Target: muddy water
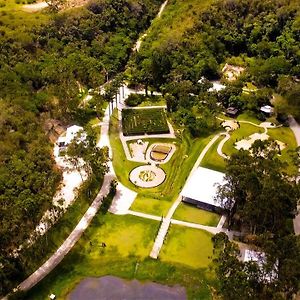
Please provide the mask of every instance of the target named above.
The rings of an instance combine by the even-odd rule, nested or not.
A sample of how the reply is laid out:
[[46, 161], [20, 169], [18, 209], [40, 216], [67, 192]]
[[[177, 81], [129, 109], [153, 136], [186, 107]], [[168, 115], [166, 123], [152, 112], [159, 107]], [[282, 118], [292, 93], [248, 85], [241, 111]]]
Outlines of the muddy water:
[[136, 280], [129, 281], [113, 276], [106, 276], [98, 278], [87, 278], [81, 281], [69, 295], [67, 299], [72, 300], [144, 300], [183, 300], [187, 299], [187, 296], [185, 288], [180, 286], [168, 286], [150, 282], [143, 283]]

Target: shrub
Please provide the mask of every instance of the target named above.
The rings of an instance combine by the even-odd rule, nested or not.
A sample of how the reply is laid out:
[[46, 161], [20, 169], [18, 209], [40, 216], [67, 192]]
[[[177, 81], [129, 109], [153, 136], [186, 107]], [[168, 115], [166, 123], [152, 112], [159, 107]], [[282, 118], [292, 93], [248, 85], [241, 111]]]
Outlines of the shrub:
[[125, 104], [131, 107], [133, 107], [138, 105], [142, 103], [145, 99], [146, 98], [142, 95], [134, 94], [130, 94], [126, 100], [125, 99]]

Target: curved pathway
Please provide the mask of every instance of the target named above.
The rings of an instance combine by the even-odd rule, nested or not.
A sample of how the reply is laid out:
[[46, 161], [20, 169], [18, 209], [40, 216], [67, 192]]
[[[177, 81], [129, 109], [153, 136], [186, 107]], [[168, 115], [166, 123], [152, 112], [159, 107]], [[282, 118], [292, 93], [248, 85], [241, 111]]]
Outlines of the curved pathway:
[[[150, 252], [150, 257], [157, 259], [158, 256], [166, 236], [173, 215], [178, 206], [181, 203], [182, 197], [180, 193], [178, 197], [169, 210], [166, 217], [164, 218], [154, 243], [151, 253]], [[191, 177], [194, 172], [199, 166], [206, 153], [207, 153], [210, 148], [217, 140], [220, 136], [224, 134], [225, 133], [222, 133], [215, 135], [202, 151], [194, 165], [186, 181], [187, 182]]]
[[227, 133], [222, 134], [225, 135], [224, 139], [221, 141], [220, 142], [217, 149], [217, 153], [222, 157], [225, 159], [229, 159], [229, 157], [222, 152], [222, 149], [225, 143], [229, 140], [231, 136]]

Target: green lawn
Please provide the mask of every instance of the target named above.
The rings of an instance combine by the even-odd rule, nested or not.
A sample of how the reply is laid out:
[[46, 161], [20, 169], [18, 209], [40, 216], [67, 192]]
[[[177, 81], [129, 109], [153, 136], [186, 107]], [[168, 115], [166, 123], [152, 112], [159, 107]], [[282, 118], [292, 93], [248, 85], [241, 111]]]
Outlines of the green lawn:
[[222, 151], [225, 154], [229, 156], [238, 151], [238, 150], [234, 148], [234, 144], [235, 142], [243, 139], [246, 138], [255, 133], [263, 133], [265, 129], [257, 127], [253, 125], [249, 124], [240, 123], [240, 128], [236, 130], [231, 133], [231, 137], [224, 145]]
[[45, 12], [37, 12], [33, 13], [24, 11], [22, 6], [28, 1], [0, 0], [0, 20], [1, 18], [0, 30], [4, 31], [6, 35], [10, 36], [11, 35], [14, 39], [18, 39], [22, 40], [31, 38], [30, 36], [23, 33], [28, 31], [32, 27], [38, 25], [43, 24], [49, 19], [49, 15]]
[[259, 120], [258, 120], [253, 112], [249, 111], [245, 111], [247, 112], [244, 112], [237, 117], [237, 120], [240, 121], [246, 121], [251, 122], [258, 125], [263, 122]]
[[220, 216], [217, 214], [197, 208], [188, 204], [182, 203], [181, 203], [176, 210], [173, 216], [173, 220], [174, 219], [195, 223], [210, 226], [217, 226], [218, 222], [219, 222]]
[[289, 165], [286, 171], [290, 174], [296, 174], [298, 170], [297, 169], [294, 165], [289, 154], [289, 150], [293, 150], [297, 147], [297, 143], [294, 134], [290, 128], [286, 127], [279, 127], [281, 128], [272, 129], [268, 129], [268, 133], [267, 133], [272, 139], [281, 141], [282, 142], [286, 144], [286, 148], [281, 151], [281, 153], [280, 160], [283, 161], [287, 162]]
[[153, 106], [162, 106], [166, 105], [166, 102], [164, 98], [160, 97], [155, 97], [151, 98], [146, 98], [150, 100], [147, 100], [138, 105], [138, 107]]
[[139, 194], [135, 199], [131, 207], [130, 208], [131, 210], [145, 213], [152, 214], [158, 216], [165, 216], [167, 213], [171, 205], [170, 201], [166, 201], [162, 199], [157, 199], [145, 196], [143, 196]]
[[[57, 294], [57, 299], [66, 299], [71, 290], [85, 277], [98, 277], [106, 275], [113, 275], [128, 279], [148, 280], [170, 285], [179, 284], [186, 287], [190, 299], [211, 299], [210, 294], [209, 285], [213, 284], [209, 271], [197, 267], [207, 267], [208, 261], [206, 256], [210, 251], [211, 244], [209, 235], [199, 231], [191, 232], [187, 232], [181, 227], [185, 238], [190, 237], [186, 233], [191, 234], [191, 238], [199, 244], [197, 248], [194, 244], [192, 249], [197, 251], [201, 248], [205, 248], [205, 253], [195, 255], [196, 267], [188, 267], [190, 261], [184, 260], [184, 264], [188, 262], [186, 266], [182, 264], [172, 263], [172, 261], [176, 261], [176, 257], [169, 257], [170, 263], [158, 260], [153, 260], [148, 257], [158, 230], [159, 222], [139, 218], [132, 216], [116, 216], [108, 213], [107, 215], [98, 214], [94, 219], [92, 223], [79, 241], [58, 267], [39, 284], [21, 299], [33, 299], [38, 300], [47, 299], [51, 293]], [[106, 248], [100, 247], [103, 242], [106, 244]], [[168, 258], [165, 254], [164, 257]]]
[[117, 113], [115, 111], [111, 119], [110, 128], [110, 140], [113, 151], [113, 165], [119, 181], [126, 186], [140, 194], [140, 195], [148, 198], [161, 199], [168, 201], [172, 201], [176, 199], [184, 184], [193, 166], [201, 152], [209, 141], [214, 135], [214, 134], [205, 138], [192, 139], [186, 129], [179, 138], [175, 139], [144, 139], [151, 141], [150, 145], [155, 142], [175, 142], [176, 150], [171, 159], [166, 164], [162, 164], [161, 167], [166, 173], [166, 180], [158, 187], [146, 189], [136, 187], [136, 186], [129, 181], [129, 174], [132, 169], [142, 164], [134, 162], [127, 161], [121, 142], [119, 139]]
[[213, 248], [211, 240], [212, 235], [204, 231], [196, 229], [183, 227], [178, 225], [172, 225], [170, 228], [165, 242], [160, 253], [159, 258], [163, 261], [178, 263], [183, 264], [189, 266], [193, 268], [207, 268], [211, 261], [212, 253]]
[[135, 190], [135, 186], [129, 180], [129, 174], [132, 169], [138, 166], [142, 165], [142, 164], [130, 161], [127, 160], [124, 152], [122, 144], [119, 138], [119, 131], [118, 126], [119, 122], [117, 116], [117, 111], [114, 111], [113, 115], [111, 116], [110, 123], [109, 131], [110, 139], [111, 146], [113, 150], [113, 158], [112, 162], [117, 175], [118, 180], [130, 188]]
[[206, 154], [201, 162], [201, 166], [207, 168], [222, 172], [224, 172], [225, 171], [226, 163], [225, 159], [218, 154], [217, 152], [217, 148], [219, 144], [224, 138], [224, 136], [220, 136], [217, 140], [212, 146]]

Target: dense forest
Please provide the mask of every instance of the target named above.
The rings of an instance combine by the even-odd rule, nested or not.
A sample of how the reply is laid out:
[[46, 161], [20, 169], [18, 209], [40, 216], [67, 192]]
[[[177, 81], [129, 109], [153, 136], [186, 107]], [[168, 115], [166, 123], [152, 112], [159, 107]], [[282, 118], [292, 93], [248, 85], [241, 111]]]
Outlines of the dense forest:
[[[97, 88], [124, 68], [134, 43], [140, 32], [147, 28], [157, 12], [161, 1], [143, 1], [110, 0], [89, 2], [85, 7], [71, 9], [64, 12], [50, 13], [47, 21], [38, 26], [29, 26], [27, 31], [20, 22], [19, 26], [11, 26], [1, 21], [0, 46], [0, 191], [0, 294], [4, 294], [11, 287], [12, 281], [17, 279], [24, 266], [24, 262], [14, 259], [11, 254], [30, 235], [42, 216], [43, 212], [52, 205], [52, 199], [61, 178], [60, 171], [55, 168], [52, 152], [52, 146], [47, 136], [46, 125], [50, 120], [58, 119], [65, 125], [75, 123], [86, 124], [89, 116], [85, 116], [78, 106], [81, 100], [79, 96], [80, 87]], [[5, 17], [5, 11], [0, 14]], [[93, 159], [97, 163], [97, 158]]]
[[[152, 32], [145, 40], [140, 50], [132, 60], [128, 75], [133, 85], [141, 83], [168, 94], [167, 102], [169, 110], [177, 113], [181, 122], [197, 131], [201, 128], [215, 130], [215, 123], [208, 124], [204, 121], [210, 115], [213, 102], [210, 95], [206, 92], [210, 86], [207, 81], [200, 80], [203, 76], [209, 80], [222, 78], [221, 70], [225, 63], [241, 66], [246, 69], [236, 82], [226, 82], [227, 88], [214, 97], [216, 101], [220, 102], [226, 107], [233, 105], [241, 109], [255, 110], [260, 104], [269, 104], [272, 93], [280, 94], [283, 100], [278, 105], [280, 113], [286, 114], [291, 113], [299, 120], [300, 116], [300, 85], [299, 81], [300, 63], [299, 41], [300, 37], [300, 7], [298, 1], [288, 0], [271, 1], [267, 0], [242, 0], [240, 1], [217, 1], [211, 5], [203, 4], [200, 13], [195, 4], [190, 4], [190, 10], [185, 19], [174, 16], [173, 23], [167, 18], [154, 24]], [[242, 93], [242, 88], [248, 81], [260, 89], [257, 94], [246, 95]], [[210, 102], [209, 110], [205, 109], [199, 102]], [[170, 11], [176, 6], [178, 1], [172, 1]], [[160, 31], [161, 26], [167, 27]], [[194, 98], [193, 93], [199, 96]]]

